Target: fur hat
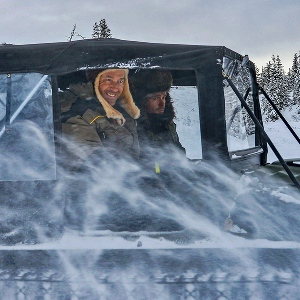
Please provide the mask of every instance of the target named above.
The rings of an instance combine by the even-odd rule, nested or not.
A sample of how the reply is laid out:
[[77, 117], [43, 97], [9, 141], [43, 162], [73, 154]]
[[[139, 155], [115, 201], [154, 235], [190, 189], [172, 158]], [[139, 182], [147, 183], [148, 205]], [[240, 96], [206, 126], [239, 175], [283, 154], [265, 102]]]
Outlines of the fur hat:
[[146, 70], [141, 70], [133, 75], [132, 78], [134, 85], [137, 94], [145, 96], [148, 94], [152, 94], [153, 93], [169, 91], [171, 87], [172, 83], [172, 76], [170, 72], [166, 70], [156, 69], [148, 69]]
[[134, 119], [138, 119], [140, 115], [140, 110], [135, 104], [129, 89], [128, 76], [128, 69], [106, 69], [98, 74], [96, 77], [94, 86], [96, 95], [98, 99], [102, 105], [105, 111], [108, 118], [116, 119], [119, 125], [124, 125], [125, 119], [123, 115], [117, 110], [110, 105], [102, 96], [99, 90], [99, 85], [101, 76], [105, 73], [109, 71], [116, 70], [123, 70], [125, 73], [125, 80], [123, 90], [118, 100], [121, 107]]

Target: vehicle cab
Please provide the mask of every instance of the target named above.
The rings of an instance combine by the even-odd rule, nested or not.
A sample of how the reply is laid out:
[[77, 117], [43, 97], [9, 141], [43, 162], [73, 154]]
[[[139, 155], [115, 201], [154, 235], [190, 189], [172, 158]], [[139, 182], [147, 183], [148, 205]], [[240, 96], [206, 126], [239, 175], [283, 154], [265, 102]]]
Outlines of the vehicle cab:
[[[2, 266], [9, 274], [10, 285], [3, 282], [3, 291], [26, 297], [35, 291], [45, 298], [64, 299], [73, 293], [75, 299], [86, 293], [79, 282], [90, 282], [92, 297], [97, 297], [100, 288], [115, 299], [121, 299], [122, 289], [129, 295], [144, 276], [145, 280], [136, 295], [141, 298], [151, 286], [154, 299], [161, 289], [169, 295], [198, 298], [202, 295], [224, 295], [219, 285], [209, 291], [212, 283], [225, 283], [232, 274], [231, 265], [241, 275], [236, 281], [239, 285], [243, 280], [244, 263], [240, 263], [241, 255], [224, 249], [227, 242], [244, 246], [240, 239], [246, 231], [238, 225], [240, 231], [231, 233], [232, 237], [223, 239], [222, 228], [227, 219], [231, 220], [231, 214], [243, 211], [241, 225], [245, 219], [250, 232], [255, 226], [259, 233], [254, 237], [270, 239], [283, 238], [260, 229], [256, 222], [250, 222], [254, 212], [259, 211], [259, 218], [264, 215], [260, 199], [246, 193], [248, 186], [244, 174], [255, 172], [267, 163], [267, 137], [263, 129], [259, 98], [259, 92], [254, 65], [248, 58], [222, 46], [172, 45], [124, 41], [115, 39], [95, 39], [70, 42], [15, 46], [7, 45], [0, 47], [0, 180], [2, 216], [0, 237]], [[72, 83], [87, 82], [87, 71], [114, 68], [129, 69], [129, 78], [137, 72], [155, 68], [167, 70], [172, 74], [173, 82], [170, 92], [176, 114], [175, 121], [180, 142], [185, 149], [185, 156], [167, 153], [160, 157], [162, 164], [151, 158], [150, 168], [144, 168], [136, 162], [123, 160], [121, 169], [119, 161], [110, 161], [98, 168], [91, 164], [88, 173], [74, 173], [65, 168], [63, 154], [65, 143], [62, 134], [62, 109], [61, 96]], [[109, 193], [117, 203], [125, 203], [124, 210], [115, 205], [115, 221], [120, 213], [125, 223], [148, 220], [148, 225], [166, 220], [177, 228], [158, 231], [136, 230], [114, 230], [110, 227], [99, 227], [96, 221], [98, 217], [112, 212], [106, 206]], [[79, 274], [93, 273], [92, 279], [73, 276], [74, 265]], [[276, 252], [266, 265], [279, 265]], [[267, 253], [259, 247], [254, 251], [258, 257], [265, 257]], [[136, 214], [132, 222], [131, 208], [143, 213], [141, 219]], [[212, 252], [211, 267], [207, 262], [207, 250]], [[247, 258], [253, 246], [250, 242], [244, 254]], [[221, 260], [224, 267], [225, 277], [218, 271]], [[133, 279], [125, 278], [127, 266]], [[298, 241], [296, 232], [288, 242]], [[291, 215], [298, 211], [295, 207], [288, 210]], [[274, 209], [277, 199], [270, 198]], [[290, 273], [285, 268], [281, 278]], [[27, 289], [30, 280], [36, 284]], [[244, 190], [235, 187], [244, 184]], [[254, 279], [260, 284], [260, 276]], [[263, 189], [255, 180], [256, 187]], [[295, 170], [300, 170], [292, 161]], [[153, 267], [155, 271], [146, 274]], [[290, 248], [295, 244], [285, 244]], [[222, 242], [215, 242], [218, 237]]]

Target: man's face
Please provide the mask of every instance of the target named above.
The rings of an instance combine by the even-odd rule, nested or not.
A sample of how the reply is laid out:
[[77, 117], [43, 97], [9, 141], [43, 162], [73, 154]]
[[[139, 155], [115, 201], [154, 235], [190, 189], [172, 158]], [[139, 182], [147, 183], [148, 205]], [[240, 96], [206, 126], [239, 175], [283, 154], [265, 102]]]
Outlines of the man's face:
[[99, 85], [99, 91], [102, 96], [110, 105], [114, 106], [115, 104], [122, 92], [124, 87], [125, 77], [125, 72], [122, 70], [113, 70], [105, 72], [102, 76], [101, 74]]
[[153, 94], [147, 95], [146, 102], [146, 107], [145, 105], [146, 112], [156, 114], [163, 114], [165, 110], [165, 108], [167, 92], [158, 92]]

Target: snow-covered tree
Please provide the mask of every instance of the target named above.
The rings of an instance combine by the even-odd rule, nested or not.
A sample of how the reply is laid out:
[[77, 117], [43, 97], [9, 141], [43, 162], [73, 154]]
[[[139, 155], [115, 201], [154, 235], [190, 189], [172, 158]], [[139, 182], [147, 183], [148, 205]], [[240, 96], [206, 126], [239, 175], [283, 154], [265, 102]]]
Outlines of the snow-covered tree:
[[293, 64], [291, 69], [290, 80], [291, 84], [292, 100], [291, 104], [293, 105], [297, 104], [300, 105], [300, 55], [297, 54], [297, 52], [294, 56], [293, 60]]
[[267, 90], [269, 87], [271, 79], [271, 62], [269, 61], [266, 65], [266, 66], [262, 68], [262, 73], [261, 73], [259, 78], [259, 82], [258, 82], [263, 89]]
[[92, 38], [96, 38], [94, 39], [101, 38], [111, 38], [112, 36], [111, 31], [108, 27], [105, 19], [101, 19], [98, 23], [96, 21], [93, 27], [93, 28]]
[[[287, 77], [285, 74], [279, 55], [276, 57], [273, 55], [270, 62], [269, 61], [264, 69], [263, 67], [262, 73], [260, 77], [260, 83], [261, 85], [277, 107], [280, 110], [290, 105], [289, 88]], [[262, 105], [263, 111], [267, 116], [267, 120], [274, 121], [278, 119], [278, 116], [266, 99], [262, 98]]]
[[256, 64], [254, 63], [255, 71], [257, 80], [259, 83], [260, 78], [260, 74], [261, 76], [260, 71]]
[[297, 53], [294, 54], [294, 55], [292, 67], [290, 71], [291, 71], [291, 83], [294, 84], [295, 78], [297, 75], [297, 74], [299, 67], [299, 57]]

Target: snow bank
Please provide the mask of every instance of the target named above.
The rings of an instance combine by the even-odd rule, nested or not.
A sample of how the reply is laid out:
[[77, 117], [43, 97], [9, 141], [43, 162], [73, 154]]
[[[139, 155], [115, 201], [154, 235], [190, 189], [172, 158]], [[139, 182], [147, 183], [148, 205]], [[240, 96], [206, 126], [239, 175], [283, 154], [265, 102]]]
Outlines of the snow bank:
[[[264, 122], [264, 127], [266, 132], [284, 159], [296, 158], [300, 158], [300, 146], [294, 137], [285, 125], [282, 120], [278, 120], [274, 122]], [[292, 107], [285, 109], [282, 113], [293, 129], [298, 136], [300, 136], [300, 113], [299, 115], [300, 108], [296, 105]], [[274, 161], [278, 160], [270, 147], [269, 146], [268, 159], [269, 164]]]

